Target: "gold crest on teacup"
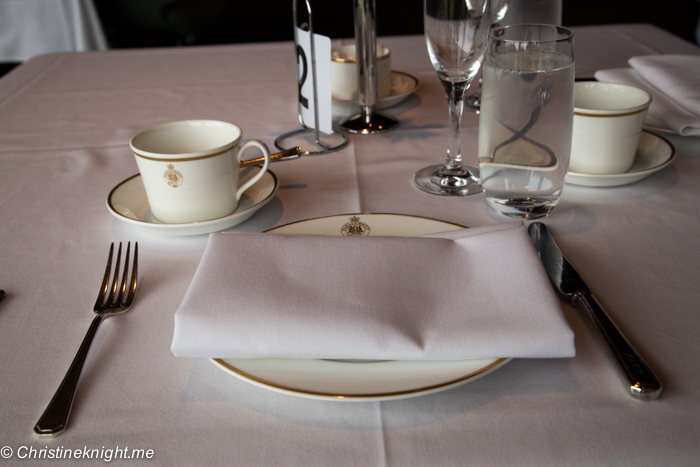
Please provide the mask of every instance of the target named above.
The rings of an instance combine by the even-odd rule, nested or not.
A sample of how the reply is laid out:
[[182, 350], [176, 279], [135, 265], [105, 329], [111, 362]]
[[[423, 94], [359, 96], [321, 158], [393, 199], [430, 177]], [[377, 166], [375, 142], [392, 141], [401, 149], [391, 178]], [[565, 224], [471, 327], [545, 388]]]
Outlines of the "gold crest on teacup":
[[174, 168], [173, 164], [168, 164], [167, 167], [168, 169], [164, 172], [163, 177], [165, 181], [168, 185], [172, 187], [176, 187], [180, 186], [183, 180], [182, 174]]

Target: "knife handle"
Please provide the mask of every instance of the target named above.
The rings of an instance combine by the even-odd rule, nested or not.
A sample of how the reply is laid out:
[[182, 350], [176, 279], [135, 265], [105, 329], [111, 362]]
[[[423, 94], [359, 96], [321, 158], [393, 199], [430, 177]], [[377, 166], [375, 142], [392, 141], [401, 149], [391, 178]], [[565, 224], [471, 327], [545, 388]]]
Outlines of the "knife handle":
[[652, 371], [613, 322], [591, 292], [580, 292], [573, 295], [573, 304], [589, 319], [600, 338], [616, 362], [628, 387], [630, 395], [638, 400], [652, 400], [658, 398], [662, 391], [662, 385]]

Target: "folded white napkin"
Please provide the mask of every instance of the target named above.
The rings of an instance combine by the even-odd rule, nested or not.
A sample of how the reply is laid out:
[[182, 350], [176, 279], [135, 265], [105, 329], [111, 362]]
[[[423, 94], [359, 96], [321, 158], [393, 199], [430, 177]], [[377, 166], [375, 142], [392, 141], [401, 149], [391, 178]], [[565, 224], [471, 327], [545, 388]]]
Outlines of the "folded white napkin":
[[628, 62], [633, 69], [648, 82], [664, 93], [691, 113], [700, 118], [700, 55], [652, 55], [648, 56], [640, 56], [631, 58]]
[[647, 115], [647, 123], [653, 126], [661, 125], [681, 135], [700, 135], [700, 56], [682, 55], [654, 55], [634, 57], [629, 60], [630, 68], [625, 68], [597, 71], [594, 76], [600, 81], [609, 81], [632, 85], [644, 89], [652, 95], [653, 99]]
[[194, 278], [176, 315], [172, 350], [176, 356], [219, 358], [294, 358], [435, 360], [495, 357], [572, 357], [575, 353], [573, 335], [524, 227], [520, 223], [446, 233], [447, 238], [425, 237], [339, 237], [308, 235], [225, 233], [212, 234]]

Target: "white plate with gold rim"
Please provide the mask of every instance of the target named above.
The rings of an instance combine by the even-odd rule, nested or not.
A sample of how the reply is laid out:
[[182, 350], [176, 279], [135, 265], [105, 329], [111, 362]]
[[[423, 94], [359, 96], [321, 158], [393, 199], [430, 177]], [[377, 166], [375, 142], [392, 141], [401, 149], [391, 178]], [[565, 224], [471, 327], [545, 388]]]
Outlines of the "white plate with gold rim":
[[[214, 364], [225, 371], [249, 383], [273, 391], [306, 398], [326, 400], [367, 401], [395, 400], [434, 393], [464, 384], [489, 374], [507, 363], [511, 359], [499, 358], [446, 361], [354, 361], [287, 359], [210, 359]], [[268, 231], [277, 233], [345, 236], [370, 235], [397, 236], [418, 236], [458, 229], [464, 227], [452, 223], [421, 217], [393, 214], [348, 214], [306, 220], [277, 227]]]
[[594, 187], [610, 187], [630, 184], [641, 180], [671, 164], [676, 156], [675, 146], [667, 139], [643, 129], [640, 139], [632, 168], [627, 172], [619, 174], [594, 174], [571, 172], [567, 172], [566, 183]]
[[[200, 235], [227, 229], [243, 222], [248, 219], [267, 203], [273, 199], [279, 186], [278, 180], [274, 173], [268, 170], [259, 181], [245, 191], [236, 210], [232, 214], [219, 218], [196, 222], [175, 224], [161, 222], [152, 215], [140, 174], [136, 174], [123, 181], [111, 190], [106, 200], [107, 208], [117, 219], [144, 229], [152, 233], [170, 236], [185, 236]], [[255, 174], [258, 167], [241, 168], [241, 184]]]
[[[418, 88], [419, 83], [418, 79], [407, 73], [396, 71], [391, 71], [391, 88], [389, 96], [380, 98], [375, 109], [380, 110], [395, 106], [402, 102]], [[360, 109], [357, 100], [345, 100], [333, 99], [332, 104], [333, 113], [344, 115], [359, 112]]]

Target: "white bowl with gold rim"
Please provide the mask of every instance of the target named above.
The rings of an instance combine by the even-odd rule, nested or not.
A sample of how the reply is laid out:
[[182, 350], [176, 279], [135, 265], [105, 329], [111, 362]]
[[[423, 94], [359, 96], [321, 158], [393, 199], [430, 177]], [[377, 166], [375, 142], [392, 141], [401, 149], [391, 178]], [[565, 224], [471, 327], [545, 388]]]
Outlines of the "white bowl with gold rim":
[[625, 173], [632, 167], [647, 111], [652, 99], [651, 95], [645, 91], [632, 86], [614, 83], [598, 82], [580, 82], [574, 84], [574, 116], [572, 145], [569, 170], [573, 172], [592, 174], [606, 174]]

